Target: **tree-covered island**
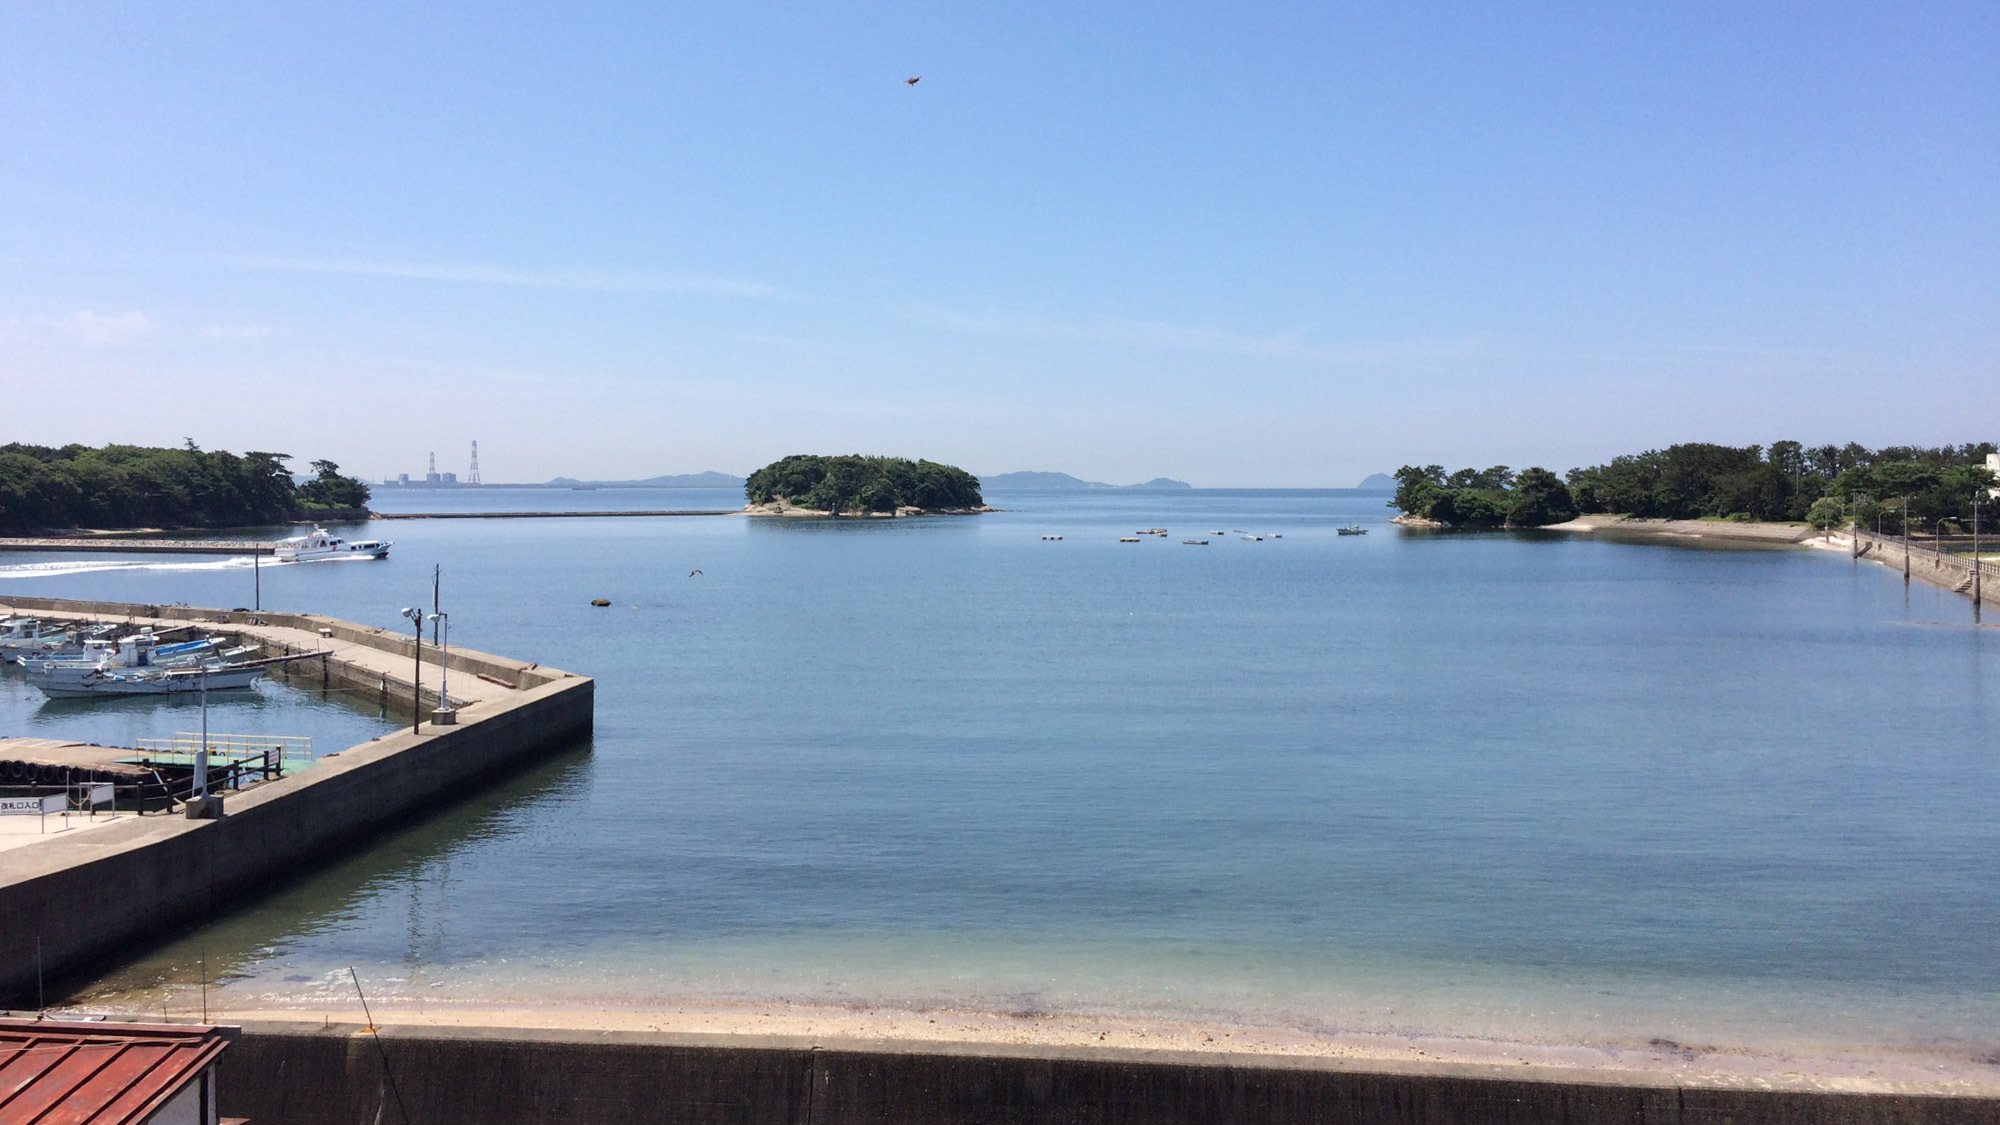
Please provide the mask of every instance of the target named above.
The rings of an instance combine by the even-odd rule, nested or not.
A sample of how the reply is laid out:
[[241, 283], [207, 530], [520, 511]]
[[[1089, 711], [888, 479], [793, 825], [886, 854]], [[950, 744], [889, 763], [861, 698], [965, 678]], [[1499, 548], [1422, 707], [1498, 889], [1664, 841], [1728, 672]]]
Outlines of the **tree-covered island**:
[[12, 532], [100, 529], [222, 527], [270, 524], [302, 519], [351, 517], [362, 514], [371, 492], [364, 482], [343, 475], [332, 461], [314, 460], [312, 477], [299, 483], [285, 464], [290, 454], [258, 451], [238, 455], [224, 451], [203, 451], [190, 441], [181, 448], [153, 448], [123, 445], [95, 448], [74, 444], [58, 448], [15, 443], [0, 446], [0, 530]]
[[1970, 523], [1973, 501], [1996, 483], [1985, 459], [2000, 448], [1990, 442], [1938, 447], [1896, 446], [1872, 450], [1858, 444], [1811, 446], [1782, 440], [1767, 447], [1690, 443], [1614, 458], [1606, 464], [1569, 470], [1561, 479], [1541, 467], [1515, 472], [1505, 466], [1448, 473], [1440, 465], [1402, 467], [1395, 475], [1398, 487], [1390, 504], [1411, 520], [1452, 527], [1537, 527], [1562, 522], [1581, 514], [1614, 514], [1657, 519], [1723, 518], [1732, 520], [1805, 522], [1821, 529], [1852, 521], [1900, 535], [1906, 518], [1913, 532]]
[[832, 515], [888, 515], [933, 512], [971, 512], [985, 509], [978, 478], [959, 468], [925, 460], [856, 455], [837, 456], [793, 455], [756, 470], [746, 480], [745, 491], [752, 510], [770, 514], [797, 512], [822, 512]]

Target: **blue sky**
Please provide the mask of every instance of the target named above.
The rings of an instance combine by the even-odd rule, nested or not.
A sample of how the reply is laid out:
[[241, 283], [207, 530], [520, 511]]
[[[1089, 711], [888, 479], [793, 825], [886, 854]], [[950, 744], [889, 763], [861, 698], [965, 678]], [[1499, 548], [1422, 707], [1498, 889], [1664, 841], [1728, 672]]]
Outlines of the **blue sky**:
[[462, 463], [476, 437], [487, 480], [749, 469], [788, 452], [890, 452], [947, 460], [983, 473], [1050, 468], [1118, 482], [1168, 474], [1206, 485], [1340, 485], [1405, 462], [1568, 466], [1680, 440], [1931, 442], [1993, 439], [2000, 385], [2000, 9], [1990, 4], [782, 5], [0, 5], [0, 429], [7, 440], [174, 443], [328, 456], [368, 476]]

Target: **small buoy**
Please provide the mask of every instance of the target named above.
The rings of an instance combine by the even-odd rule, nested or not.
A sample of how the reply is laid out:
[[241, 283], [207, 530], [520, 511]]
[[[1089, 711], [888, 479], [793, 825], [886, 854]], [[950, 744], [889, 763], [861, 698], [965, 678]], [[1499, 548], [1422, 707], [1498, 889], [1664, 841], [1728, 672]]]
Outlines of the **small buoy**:
[[612, 603], [610, 599], [606, 598], [598, 598], [592, 600], [591, 605], [595, 607], [609, 607]]

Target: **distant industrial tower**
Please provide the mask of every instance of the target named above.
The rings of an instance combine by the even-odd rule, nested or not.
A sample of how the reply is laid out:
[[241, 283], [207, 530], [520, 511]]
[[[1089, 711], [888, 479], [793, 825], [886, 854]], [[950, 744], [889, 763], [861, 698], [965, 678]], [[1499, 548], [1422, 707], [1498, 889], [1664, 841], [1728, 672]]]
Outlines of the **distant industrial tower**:
[[477, 441], [473, 440], [471, 444], [471, 459], [466, 484], [475, 486], [482, 484], [479, 466]]

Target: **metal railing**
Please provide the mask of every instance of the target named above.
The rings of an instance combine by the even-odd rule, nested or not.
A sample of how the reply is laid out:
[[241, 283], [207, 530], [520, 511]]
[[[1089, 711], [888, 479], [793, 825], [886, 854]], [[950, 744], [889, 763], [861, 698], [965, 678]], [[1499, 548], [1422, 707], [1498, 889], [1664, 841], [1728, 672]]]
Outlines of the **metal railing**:
[[[1974, 558], [1944, 549], [1936, 543], [1913, 538], [1906, 540], [1899, 536], [1881, 535], [1865, 531], [1852, 531], [1857, 543], [1857, 556], [1894, 564], [1906, 548], [1913, 558], [1921, 557], [1936, 566], [1960, 571], [1969, 580], [1976, 565], [1981, 576], [1982, 586], [1988, 581], [2000, 579], [2000, 559]], [[1965, 541], [1970, 545], [1969, 536]]]
[[[316, 761], [312, 738], [308, 736], [222, 734], [210, 733], [205, 740], [212, 765], [263, 758], [268, 754], [276, 761]], [[191, 762], [195, 753], [203, 747], [203, 735], [193, 732], [178, 732], [170, 739], [136, 739], [135, 747], [150, 754], [184, 756]]]

